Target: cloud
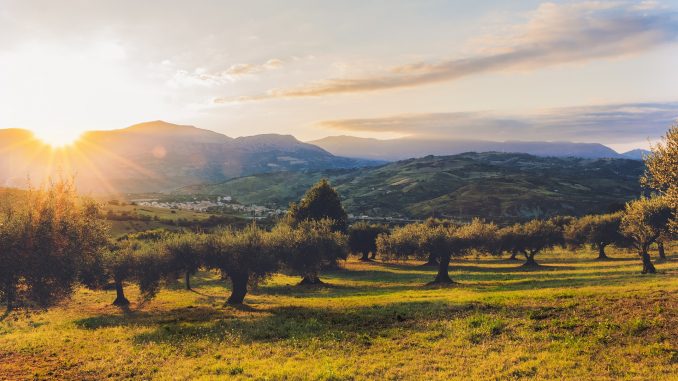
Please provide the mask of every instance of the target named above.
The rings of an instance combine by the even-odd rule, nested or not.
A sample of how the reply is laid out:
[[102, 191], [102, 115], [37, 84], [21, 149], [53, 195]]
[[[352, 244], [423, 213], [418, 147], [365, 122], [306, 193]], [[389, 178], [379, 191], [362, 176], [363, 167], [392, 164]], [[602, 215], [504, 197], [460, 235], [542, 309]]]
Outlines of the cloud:
[[318, 123], [319, 127], [358, 132], [385, 132], [405, 134], [425, 138], [485, 140], [501, 141], [508, 140], [533, 140], [595, 142], [616, 143], [633, 142], [656, 138], [664, 134], [670, 125], [678, 119], [678, 102], [671, 103], [636, 103], [581, 107], [574, 107], [542, 110], [522, 115], [507, 115], [490, 112], [443, 113], [403, 115], [383, 118], [330, 120]]
[[260, 73], [269, 70], [273, 70], [281, 68], [283, 65], [283, 61], [279, 59], [269, 59], [266, 63], [258, 65], [248, 64], [239, 64], [233, 65], [226, 70], [219, 74], [226, 75], [236, 76], [241, 75], [248, 75]]
[[555, 65], [608, 58], [616, 58], [640, 53], [678, 40], [678, 18], [675, 11], [662, 8], [651, 2], [638, 3], [614, 2], [587, 2], [572, 4], [543, 3], [531, 13], [526, 23], [510, 27], [499, 34], [475, 39], [473, 44], [480, 44], [477, 54], [465, 58], [448, 60], [435, 63], [414, 63], [396, 67], [371, 77], [327, 79], [292, 88], [270, 90], [263, 94], [233, 98], [216, 98], [214, 103], [223, 103], [271, 99], [319, 96], [346, 93], [355, 93], [412, 87], [455, 80], [465, 77], [484, 73], [517, 70], [532, 70]]
[[198, 85], [207, 86], [211, 86], [234, 82], [247, 76], [252, 76], [266, 72], [282, 68], [284, 63], [281, 59], [273, 58], [262, 64], [248, 64], [244, 63], [232, 65], [226, 69], [221, 71], [211, 72], [203, 68], [198, 68], [191, 72], [184, 70], [177, 70], [170, 81], [170, 83], [175, 85], [190, 86]]

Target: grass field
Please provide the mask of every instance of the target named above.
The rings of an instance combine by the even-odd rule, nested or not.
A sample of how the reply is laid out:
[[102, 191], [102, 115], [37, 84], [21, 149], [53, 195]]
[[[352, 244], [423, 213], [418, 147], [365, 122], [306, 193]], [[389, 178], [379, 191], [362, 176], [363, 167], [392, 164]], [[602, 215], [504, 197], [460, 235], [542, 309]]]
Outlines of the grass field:
[[176, 220], [182, 218], [190, 220], [203, 220], [208, 218], [212, 214], [188, 210], [172, 209], [161, 208], [146, 206], [141, 206], [126, 204], [128, 205], [105, 205], [104, 212], [110, 210], [115, 213], [128, 213], [134, 215], [145, 216], [153, 218]]
[[[114, 292], [79, 290], [71, 300], [55, 309], [26, 316], [9, 315], [0, 324], [0, 379], [56, 378], [61, 379], [315, 379], [330, 380], [471, 379], [666, 380], [678, 378], [678, 258], [657, 265], [659, 275], [639, 275], [640, 261], [634, 256], [610, 251], [621, 260], [605, 262], [594, 261], [592, 252], [577, 253], [555, 252], [540, 256], [543, 268], [529, 272], [517, 268], [519, 263], [498, 259], [470, 258], [453, 263], [451, 274], [458, 284], [445, 288], [428, 288], [421, 285], [433, 278], [434, 271], [414, 263], [361, 263], [351, 259], [340, 270], [321, 276], [330, 286], [319, 288], [300, 288], [295, 277], [277, 275], [247, 295], [245, 308], [223, 307], [228, 290], [215, 273], [200, 273], [194, 281], [195, 292], [183, 290], [180, 283], [162, 290], [156, 299], [124, 311], [110, 305]], [[137, 297], [136, 289], [129, 285], [128, 296]]]
[[[171, 221], [175, 222], [181, 219], [189, 221], [201, 221], [206, 220], [213, 214], [188, 210], [172, 209], [133, 205], [129, 204], [123, 205], [112, 205], [106, 204], [103, 209], [103, 213], [112, 212], [119, 215], [125, 213], [135, 218], [109, 221], [111, 228], [111, 235], [115, 237], [130, 233], [156, 229], [176, 229], [171, 225], [164, 222]], [[138, 219], [135, 217], [148, 217], [150, 220], [144, 220]]]

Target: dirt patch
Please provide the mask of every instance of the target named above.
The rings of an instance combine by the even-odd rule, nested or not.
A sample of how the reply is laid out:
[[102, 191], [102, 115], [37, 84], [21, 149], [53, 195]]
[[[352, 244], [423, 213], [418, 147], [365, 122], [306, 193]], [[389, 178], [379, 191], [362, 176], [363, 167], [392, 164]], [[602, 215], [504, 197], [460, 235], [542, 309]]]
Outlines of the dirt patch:
[[48, 355], [41, 354], [37, 355], [8, 352], [0, 352], [0, 380], [24, 380], [47, 379], [76, 380], [95, 380], [99, 379], [96, 374], [84, 372], [80, 369], [82, 364], [75, 363], [71, 363], [59, 357], [56, 353]]

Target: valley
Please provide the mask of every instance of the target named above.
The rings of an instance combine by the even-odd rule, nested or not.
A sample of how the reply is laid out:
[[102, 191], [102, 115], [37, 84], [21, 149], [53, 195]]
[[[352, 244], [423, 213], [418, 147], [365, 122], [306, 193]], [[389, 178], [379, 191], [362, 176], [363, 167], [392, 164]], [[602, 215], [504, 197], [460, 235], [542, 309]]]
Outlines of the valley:
[[215, 184], [189, 186], [174, 191], [175, 195], [231, 195], [241, 203], [264, 205], [271, 208], [283, 208], [300, 198], [308, 187], [322, 178], [327, 178], [337, 189], [348, 212], [356, 216], [423, 218], [434, 216], [467, 220], [477, 217], [499, 220], [516, 220], [547, 217], [559, 214], [579, 215], [617, 210], [627, 201], [642, 193], [637, 180], [645, 169], [641, 161], [623, 159], [544, 158], [525, 154], [494, 153], [469, 153], [453, 156], [430, 156], [400, 161], [380, 166], [363, 168], [264, 174], [241, 177]]

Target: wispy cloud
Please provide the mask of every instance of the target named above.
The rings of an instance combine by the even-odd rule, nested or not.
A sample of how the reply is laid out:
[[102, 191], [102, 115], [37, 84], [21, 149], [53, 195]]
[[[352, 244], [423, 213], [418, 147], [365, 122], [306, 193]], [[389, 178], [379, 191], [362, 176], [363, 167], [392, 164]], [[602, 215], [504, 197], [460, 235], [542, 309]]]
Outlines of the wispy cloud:
[[236, 81], [243, 78], [282, 68], [284, 63], [281, 59], [273, 58], [262, 64], [249, 64], [245, 63], [235, 64], [224, 70], [218, 71], [209, 71], [203, 68], [198, 68], [192, 71], [181, 70], [177, 70], [170, 81], [171, 84], [189, 86], [195, 85], [210, 86], [219, 85]]
[[419, 137], [432, 137], [444, 139], [472, 139], [502, 141], [507, 140], [536, 140], [620, 143], [655, 139], [664, 134], [670, 125], [678, 119], [678, 102], [671, 103], [640, 103], [549, 109], [523, 115], [505, 115], [489, 112], [451, 113], [440, 113], [404, 115], [383, 118], [331, 120], [320, 122], [319, 127], [358, 132], [385, 132], [406, 134]]
[[616, 58], [640, 53], [678, 40], [678, 17], [673, 10], [662, 8], [652, 2], [629, 3], [625, 2], [592, 2], [571, 4], [544, 3], [531, 13], [526, 23], [510, 27], [500, 35], [486, 36], [473, 41], [483, 46], [476, 55], [433, 63], [420, 62], [396, 67], [371, 77], [327, 79], [292, 88], [274, 89], [262, 94], [232, 98], [215, 98], [215, 103], [224, 103], [282, 98], [321, 96], [334, 94], [366, 92], [418, 86], [454, 80], [477, 74], [515, 70], [531, 70], [555, 65], [608, 58]]

